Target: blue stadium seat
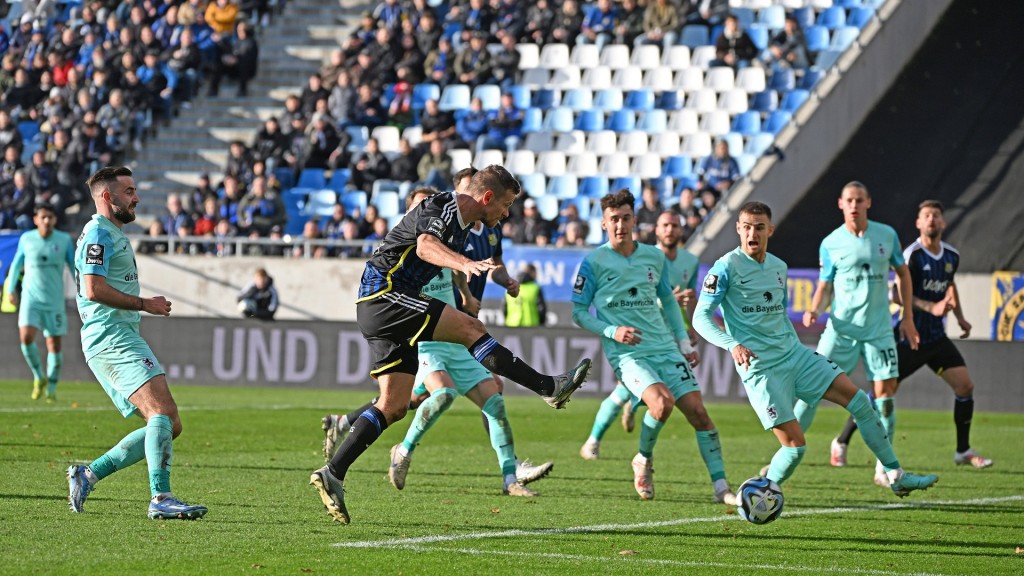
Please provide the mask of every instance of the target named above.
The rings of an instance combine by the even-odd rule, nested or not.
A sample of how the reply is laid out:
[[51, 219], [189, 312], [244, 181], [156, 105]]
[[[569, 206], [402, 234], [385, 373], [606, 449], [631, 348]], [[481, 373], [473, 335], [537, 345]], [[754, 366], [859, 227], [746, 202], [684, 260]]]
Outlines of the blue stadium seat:
[[594, 107], [606, 111], [610, 111], [617, 110], [623, 107], [624, 97], [622, 91], [618, 88], [613, 87], [599, 90], [595, 93], [593, 103]]
[[411, 106], [414, 111], [420, 111], [424, 109], [427, 100], [439, 100], [441, 93], [440, 87], [436, 84], [430, 83], [424, 83], [413, 86]]
[[846, 25], [846, 12], [844, 8], [840, 6], [832, 6], [822, 11], [818, 16], [816, 23], [831, 30], [837, 29]]
[[675, 182], [675, 188], [673, 192], [677, 198], [684, 188], [689, 188], [692, 190], [696, 191], [698, 187], [699, 181], [698, 177], [695, 175], [691, 175], [678, 178]]
[[509, 87], [507, 92], [511, 94], [516, 108], [523, 109], [529, 108], [532, 104], [532, 99], [531, 90], [528, 86], [517, 84]]
[[830, 37], [829, 30], [823, 26], [815, 26], [805, 28], [804, 32], [807, 48], [811, 52], [818, 52], [827, 49], [830, 43]]
[[833, 6], [837, 6], [845, 8], [852, 8], [859, 7], [863, 5], [863, 0], [833, 0], [832, 2]]
[[636, 118], [633, 110], [622, 109], [612, 113], [607, 120], [606, 129], [618, 132], [628, 132], [636, 129]]
[[873, 7], [865, 6], [858, 6], [851, 9], [848, 15], [847, 21], [847, 25], [862, 28], [874, 18], [875, 14], [875, 10]]
[[639, 176], [623, 176], [615, 179], [611, 184], [610, 189], [613, 193], [625, 188], [631, 191], [636, 198], [639, 198], [642, 191], [642, 183]]
[[570, 198], [563, 199], [561, 203], [561, 208], [565, 209], [568, 205], [572, 204], [576, 206], [581, 220], [587, 220], [590, 218], [592, 209], [591, 198], [581, 194]]
[[526, 109], [524, 112], [523, 122], [521, 126], [521, 131], [524, 133], [537, 132], [542, 130], [543, 122], [543, 114], [541, 108], [532, 107]]
[[749, 27], [746, 31], [754, 44], [759, 50], [763, 50], [767, 49], [770, 39], [770, 30], [763, 24], [756, 24]]
[[628, 109], [640, 112], [647, 111], [654, 109], [655, 99], [654, 92], [648, 88], [633, 90], [626, 93], [624, 107]]
[[561, 174], [563, 175], [554, 176], [548, 179], [546, 190], [546, 195], [554, 197], [558, 199], [563, 199], [575, 197], [578, 193], [578, 177], [574, 174]]
[[781, 69], [776, 69], [772, 74], [768, 82], [767, 88], [779, 92], [785, 92], [794, 88], [795, 86], [795, 76], [793, 70], [788, 68]]
[[463, 27], [462, 22], [451, 21], [444, 24], [442, 35], [443, 36], [450, 39], [462, 32]]
[[544, 119], [543, 125], [543, 129], [555, 132], [569, 132], [573, 130], [574, 120], [573, 111], [566, 107], [557, 107], [548, 111]]
[[369, 137], [369, 129], [365, 126], [347, 126], [345, 129], [350, 137], [350, 141], [346, 149], [351, 152], [360, 152], [364, 150]]
[[532, 106], [545, 111], [559, 105], [559, 95], [557, 91], [553, 89], [544, 88], [532, 91]]
[[693, 164], [692, 160], [689, 156], [681, 155], [667, 157], [663, 162], [663, 175], [675, 179], [692, 175], [693, 173]]
[[773, 136], [789, 123], [792, 117], [792, 113], [784, 110], [776, 110], [769, 115], [763, 126], [763, 131], [772, 134]]
[[752, 97], [750, 108], [750, 110], [763, 113], [767, 113], [775, 110], [778, 106], [778, 94], [773, 90], [764, 90], [766, 91], [755, 93]]
[[333, 207], [337, 200], [338, 196], [334, 191], [325, 189], [319, 190], [311, 190], [302, 208], [301, 213], [307, 216], [330, 216], [333, 212]]
[[805, 31], [815, 23], [815, 14], [813, 6], [804, 6], [792, 11], [792, 15], [798, 23], [801, 29]]
[[860, 34], [860, 29], [852, 26], [846, 26], [837, 29], [833, 32], [832, 39], [830, 46], [830, 50], [844, 51], [852, 45], [858, 38]]
[[304, 168], [300, 173], [297, 186], [307, 188], [322, 189], [327, 187], [325, 173], [324, 169], [316, 168]]
[[774, 143], [774, 135], [767, 132], [761, 132], [761, 133], [750, 135], [743, 149], [743, 153], [757, 157], [764, 154]]
[[274, 174], [280, 184], [282, 189], [286, 190], [295, 187], [295, 175], [294, 170], [290, 167], [279, 167], [274, 170]]
[[813, 67], [806, 71], [797, 88], [808, 90], [812, 90], [818, 82], [824, 75], [824, 71], [821, 70]]
[[758, 13], [758, 22], [765, 24], [770, 30], [779, 30], [784, 27], [785, 17], [785, 9], [782, 5], [776, 4], [761, 9]]
[[553, 221], [558, 218], [559, 208], [559, 199], [553, 196], [545, 195], [535, 199], [538, 211], [542, 218], [549, 221]]
[[361, 214], [365, 214], [367, 203], [367, 193], [364, 191], [358, 190], [344, 193], [340, 197], [339, 202], [345, 207], [346, 213], [350, 213], [358, 209]]
[[719, 137], [719, 139], [726, 142], [728, 146], [730, 156], [735, 157], [741, 153], [744, 145], [743, 139], [743, 135], [736, 132], [729, 132]]
[[809, 93], [807, 90], [795, 89], [784, 94], [780, 106], [781, 111], [795, 112], [809, 97]]
[[469, 109], [471, 97], [471, 90], [468, 85], [460, 84], [449, 84], [443, 89], [439, 103], [439, 110], [446, 111], [464, 110]]
[[659, 134], [667, 131], [667, 111], [659, 109], [654, 109], [642, 114], [637, 122], [636, 129], [651, 134]]
[[567, 90], [563, 95], [561, 105], [570, 108], [575, 111], [584, 111], [593, 107], [593, 94], [590, 88], [586, 87], [578, 87]]
[[347, 169], [335, 169], [332, 174], [327, 184], [327, 187], [339, 193], [343, 193], [347, 184], [351, 177], [351, 170], [346, 168]]
[[746, 176], [757, 162], [758, 158], [752, 155], [746, 154], [739, 154], [736, 158], [738, 169], [741, 175], [742, 176]]
[[501, 88], [494, 84], [481, 84], [474, 89], [472, 93], [472, 98], [481, 98], [483, 110], [488, 111], [498, 110], [500, 107]]
[[403, 212], [400, 207], [400, 202], [399, 193], [394, 191], [383, 190], [374, 194], [373, 200], [373, 204], [377, 207], [379, 216], [385, 218], [390, 218]]
[[25, 120], [17, 123], [17, 128], [24, 142], [32, 142], [35, 137], [40, 133], [40, 126], [35, 120]]
[[682, 92], [677, 90], [671, 90], [660, 93], [655, 104], [656, 108], [668, 111], [682, 110], [685, 100]]
[[817, 69], [822, 71], [826, 71], [832, 68], [842, 54], [842, 51], [829, 49], [821, 52], [817, 55], [813, 69]]
[[744, 112], [735, 116], [731, 128], [732, 131], [743, 135], [750, 135], [755, 134], [761, 131], [761, 116], [759, 111], [750, 111]]
[[589, 109], [580, 112], [575, 121], [574, 128], [586, 132], [596, 132], [604, 129], [604, 113], [599, 109]]
[[706, 26], [693, 24], [683, 26], [679, 42], [681, 44], [693, 48], [704, 45], [710, 44], [709, 30]]
[[518, 175], [518, 179], [523, 190], [530, 198], [537, 198], [545, 195], [546, 187], [546, 179], [544, 174], [537, 173], [527, 174]]
[[609, 183], [607, 177], [598, 175], [599, 176], [591, 176], [582, 178], [579, 183], [579, 195], [584, 197], [595, 198], [600, 198], [609, 193]]
[[658, 196], [660, 198], [671, 197], [673, 191], [672, 182], [672, 178], [661, 176], [659, 177], [649, 179], [648, 182], [652, 187]]

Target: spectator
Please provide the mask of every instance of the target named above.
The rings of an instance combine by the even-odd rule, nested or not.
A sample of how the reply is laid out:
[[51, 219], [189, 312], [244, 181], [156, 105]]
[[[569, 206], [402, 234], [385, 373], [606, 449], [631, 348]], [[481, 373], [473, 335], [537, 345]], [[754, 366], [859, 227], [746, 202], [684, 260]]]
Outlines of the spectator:
[[340, 139], [336, 129], [326, 116], [322, 115], [314, 120], [308, 139], [307, 155], [303, 167], [307, 168], [319, 168], [324, 169], [328, 168], [329, 160], [333, 151], [339, 147]]
[[417, 44], [414, 36], [408, 35], [402, 37], [401, 41], [402, 53], [395, 64], [395, 68], [399, 82], [406, 82], [410, 84], [416, 84], [421, 83], [424, 79], [424, 74], [425, 54], [421, 52]]
[[357, 233], [359, 238], [365, 238], [373, 233], [375, 223], [379, 218], [379, 212], [376, 206], [370, 203], [367, 207], [364, 215], [360, 219], [356, 220], [358, 231]]
[[[432, 10], [425, 11], [419, 20], [417, 30], [415, 35], [420, 52], [425, 55], [429, 55], [440, 43], [442, 32], [438, 25], [436, 16]], [[429, 74], [429, 71], [424, 72]]]
[[453, 81], [455, 76], [455, 65], [456, 55], [453, 50], [451, 42], [447, 37], [441, 37], [438, 42], [437, 47], [428, 53], [424, 61], [424, 71], [426, 76], [430, 82], [437, 84], [442, 88]]
[[337, 83], [338, 76], [347, 70], [343, 49], [340, 48], [331, 52], [328, 61], [321, 66], [319, 75], [320, 75], [322, 86], [326, 91], [331, 91]]
[[377, 217], [373, 223], [373, 231], [364, 238], [367, 242], [364, 247], [363, 254], [364, 256], [368, 256], [374, 251], [376, 247], [384, 238], [388, 231], [388, 221], [381, 217]]
[[636, 232], [638, 241], [648, 244], [654, 244], [656, 240], [655, 235], [655, 230], [658, 217], [664, 210], [662, 206], [657, 192], [652, 184], [646, 183], [643, 188], [642, 193], [642, 203], [636, 213]]
[[239, 204], [238, 210], [239, 214], [240, 226], [250, 233], [254, 232], [261, 236], [267, 236], [271, 228], [276, 225], [284, 225], [287, 220], [287, 216], [283, 200], [276, 191], [267, 189], [265, 179], [258, 178], [253, 180], [251, 188]]
[[165, 232], [162, 224], [160, 220], [152, 220], [147, 230], [146, 238], [140, 240], [136, 250], [140, 254], [166, 254], [168, 251], [168, 245], [166, 241], [156, 239], [157, 237], [164, 236]]
[[328, 110], [339, 126], [346, 126], [350, 121], [353, 108], [356, 97], [356, 91], [351, 84], [349, 73], [345, 70], [341, 70], [335, 78], [335, 84], [330, 93], [328, 100]]
[[574, 221], [566, 224], [563, 232], [558, 238], [556, 242], [557, 247], [586, 247], [587, 228], [583, 223]]
[[2, 161], [0, 161], [0, 186], [6, 186], [12, 182], [15, 172], [23, 167], [20, 158], [20, 150], [16, 145], [10, 144], [4, 148], [4, 153]]
[[494, 148], [511, 151], [516, 149], [520, 138], [524, 112], [515, 106], [513, 96], [509, 93], [503, 93], [500, 99], [500, 107], [495, 111], [489, 112], [489, 128], [487, 136], [487, 148]]
[[696, 194], [693, 188], [689, 186], [685, 186], [680, 190], [678, 204], [672, 208], [681, 218], [685, 222], [686, 217], [693, 212], [697, 212], [698, 209], [696, 205]]
[[231, 228], [237, 228], [239, 224], [240, 203], [243, 196], [238, 181], [235, 177], [229, 175], [224, 178], [221, 191], [217, 192], [220, 198], [219, 203], [219, 213], [220, 219], [226, 220]]
[[265, 163], [267, 171], [272, 173], [281, 163], [283, 154], [288, 141], [287, 137], [281, 132], [280, 125], [276, 117], [271, 117], [264, 122], [264, 127], [256, 134], [253, 146], [253, 155], [254, 159]]
[[287, 136], [286, 147], [282, 155], [283, 164], [291, 168], [294, 174], [298, 175], [305, 162], [308, 151], [309, 140], [305, 133], [305, 119], [302, 115], [292, 116], [291, 123], [291, 130]]
[[453, 115], [439, 109], [437, 99], [428, 99], [425, 103], [425, 108], [420, 119], [422, 131], [420, 149], [425, 151], [429, 149], [434, 141], [438, 140], [445, 144], [456, 135], [456, 127]]
[[235, 28], [236, 21], [238, 13], [238, 6], [230, 0], [216, 0], [207, 6], [205, 13], [205, 22], [217, 33], [223, 35], [230, 35]]
[[200, 215], [196, 218], [193, 230], [194, 235], [201, 236], [213, 235], [216, 224], [219, 218], [218, 202], [215, 197], [209, 195], [202, 204], [202, 210]]
[[504, 300], [504, 307], [505, 325], [509, 327], [534, 327], [546, 325], [546, 305], [542, 290], [537, 281], [537, 271], [535, 265], [527, 263], [523, 267], [518, 279], [520, 286], [518, 297], [514, 298], [506, 294]]
[[538, 0], [531, 4], [527, 10], [525, 27], [522, 38], [524, 42], [539, 44], [544, 44], [549, 37], [551, 23], [553, 22], [555, 14], [547, 0]]
[[700, 205], [699, 212], [702, 220], [708, 217], [718, 203], [720, 196], [718, 191], [711, 188], [703, 188], [700, 193]]
[[351, 125], [365, 126], [371, 129], [374, 127], [383, 125], [387, 121], [387, 117], [381, 105], [380, 100], [374, 93], [373, 90], [369, 85], [364, 84], [357, 87], [357, 98], [352, 110]]
[[765, 62], [774, 68], [790, 68], [800, 71], [805, 71], [810, 65], [809, 53], [804, 35], [797, 20], [792, 15], [787, 15], [783, 30], [779, 31], [769, 42], [769, 54]]
[[647, 6], [643, 13], [642, 26], [643, 33], [635, 39], [637, 43], [650, 44], [659, 44], [666, 50], [675, 43], [680, 24], [678, 13], [675, 7], [666, 0], [656, 0]]
[[716, 48], [716, 58], [710, 62], [710, 66], [728, 66], [735, 68], [748, 66], [758, 55], [758, 49], [749, 36], [741, 27], [737, 18], [731, 14], [725, 17], [723, 29], [715, 44]]
[[182, 108], [187, 109], [191, 108], [191, 100], [196, 93], [199, 83], [200, 68], [202, 64], [202, 55], [198, 46], [194, 40], [194, 33], [190, 28], [186, 27], [179, 33], [177, 46], [172, 46], [169, 54], [168, 65], [177, 76], [179, 81], [177, 87], [176, 96], [181, 102]]
[[151, 50], [144, 55], [144, 64], [136, 70], [136, 75], [148, 94], [150, 101], [150, 108], [155, 111], [160, 110], [165, 124], [169, 122], [173, 114], [173, 95], [177, 82], [177, 77], [167, 64], [159, 60], [159, 52]]
[[[234, 238], [236, 237], [236, 230], [228, 219], [222, 217], [216, 224], [214, 235], [214, 240], [212, 254], [219, 257], [234, 255], [235, 250]], [[220, 209], [223, 211], [223, 204]]]
[[520, 0], [500, 0], [491, 28], [491, 35], [504, 45], [504, 38], [509, 37], [516, 41], [522, 36], [526, 26], [526, 12]]
[[721, 139], [716, 142], [713, 154], [702, 159], [697, 168], [697, 172], [704, 186], [709, 187], [720, 192], [726, 192], [740, 176], [737, 162], [730, 154], [729, 146], [727, 141]]
[[473, 87], [491, 82], [491, 57], [486, 45], [487, 34], [483, 32], [474, 32], [469, 41], [469, 47], [463, 50], [456, 60], [455, 67], [456, 76], [460, 83]]
[[414, 182], [418, 180], [418, 172], [417, 170], [419, 158], [416, 152], [407, 139], [402, 138], [399, 143], [399, 154], [391, 163], [391, 172], [389, 178], [399, 182]]
[[571, 45], [576, 44], [576, 39], [579, 34], [583, 21], [583, 17], [578, 8], [576, 0], [564, 0], [560, 11], [556, 12], [552, 20], [545, 43], [563, 43]]
[[263, 245], [261, 252], [262, 256], [280, 257], [284, 257], [289, 243], [284, 240], [283, 234], [283, 230], [281, 226], [272, 226], [268, 238], [272, 243]]
[[[561, 247], [564, 245], [563, 240], [569, 244], [566, 245], [575, 245], [579, 242], [584, 242], [589, 232], [589, 225], [580, 218], [578, 206], [570, 201], [561, 212], [558, 221], [556, 232], [558, 239], [555, 244]], [[569, 228], [574, 228], [576, 236], [568, 240], [564, 240], [566, 236], [570, 234]]]
[[527, 198], [524, 203], [523, 217], [517, 222], [508, 221], [512, 226], [511, 233], [505, 236], [512, 238], [515, 243], [520, 244], [536, 244], [538, 236], [543, 236], [546, 240], [550, 240], [550, 223], [542, 218], [537, 208], [536, 201], [532, 198]]
[[324, 220], [321, 226], [321, 237], [330, 240], [337, 240], [342, 238], [343, 234], [342, 227], [345, 222], [352, 219], [345, 214], [345, 209], [343, 205], [339, 203], [334, 205], [332, 215], [330, 218]]
[[619, 16], [618, 8], [609, 0], [597, 0], [597, 5], [595, 9], [591, 9], [585, 16], [582, 23], [580, 33], [576, 39], [576, 44], [595, 44], [600, 49], [614, 38], [616, 26]]
[[172, 193], [167, 196], [166, 203], [167, 211], [161, 219], [162, 226], [165, 232], [169, 236], [181, 236], [180, 232], [184, 230], [192, 231], [194, 227], [193, 221], [190, 215], [184, 211], [181, 198], [177, 193]]
[[681, 241], [684, 245], [693, 235], [702, 222], [702, 216], [696, 211], [691, 211], [686, 217], [686, 221], [682, 228]]
[[385, 0], [377, 5], [372, 14], [375, 27], [389, 29], [397, 32], [399, 30], [404, 11], [397, 0]]
[[306, 87], [304, 87], [299, 97], [301, 105], [301, 111], [307, 118], [311, 116], [316, 109], [316, 102], [321, 99], [328, 99], [331, 93], [323, 86], [321, 76], [315, 73], [309, 76]]
[[391, 164], [386, 155], [380, 151], [377, 139], [370, 137], [367, 142], [365, 151], [356, 160], [353, 167], [350, 182], [355, 190], [371, 191], [375, 180], [388, 178], [391, 171]]
[[[223, 76], [228, 76], [236, 78], [238, 82], [237, 97], [246, 97], [248, 93], [248, 84], [257, 73], [259, 48], [248, 23], [240, 22], [237, 27], [235, 41], [223, 50], [212, 77], [209, 92], [209, 96], [217, 96], [219, 89], [219, 84]], [[217, 0], [221, 2], [226, 0]]]
[[417, 168], [419, 179], [425, 186], [432, 186], [440, 190], [447, 189], [452, 177], [452, 162], [450, 157], [447, 153], [445, 143], [439, 139], [435, 139], [430, 144], [429, 152], [421, 158]]
[[136, 126], [135, 117], [131, 110], [124, 103], [124, 98], [122, 90], [116, 89], [110, 93], [108, 102], [102, 106], [96, 116], [96, 120], [104, 130], [106, 135], [106, 144], [113, 152], [119, 154], [125, 151], [129, 140], [134, 141], [141, 139], [142, 126]]
[[[456, 130], [459, 140], [458, 147], [474, 150], [478, 149], [477, 143], [479, 139], [485, 135], [488, 130], [489, 120], [488, 113], [483, 110], [482, 101], [478, 98], [472, 98], [469, 110], [460, 118], [456, 122]], [[485, 145], [479, 148], [490, 147]]]
[[265, 269], [261, 267], [256, 269], [253, 281], [243, 288], [237, 298], [239, 312], [245, 317], [268, 321], [274, 320], [279, 303], [278, 294], [273, 281]]
[[521, 57], [517, 47], [518, 42], [517, 37], [511, 34], [502, 34], [501, 41], [502, 50], [493, 55], [491, 60], [492, 64], [492, 74], [494, 82], [498, 84], [502, 91], [507, 91], [518, 81], [519, 73], [519, 65]]
[[[198, 176], [197, 184], [191, 191], [184, 195], [183, 202], [186, 210], [195, 217], [201, 215], [204, 209], [204, 204], [207, 198], [213, 198], [216, 202], [218, 199], [217, 192], [211, 186], [209, 174], [203, 173]], [[214, 218], [215, 225], [218, 218]]]
[[[306, 241], [317, 241], [323, 239], [316, 220], [309, 220], [304, 224], [302, 237], [300, 243], [296, 243], [291, 252], [291, 256], [295, 258], [302, 258], [306, 253]], [[320, 245], [310, 246], [309, 252], [312, 258], [320, 259], [328, 256], [328, 250], [326, 246]]]
[[489, 35], [495, 15], [489, 3], [484, 0], [469, 0], [468, 7], [465, 7], [459, 15], [462, 25], [462, 30], [459, 37], [462, 44], [470, 42], [473, 36], [481, 35], [485, 43]]
[[63, 219], [64, 213], [69, 203], [69, 198], [62, 191], [57, 179], [57, 171], [55, 166], [46, 160], [44, 151], [36, 150], [32, 155], [30, 164], [26, 169], [26, 175], [30, 184], [37, 192], [36, 203], [43, 203], [51, 205], [59, 220]]
[[33, 211], [36, 199], [36, 190], [30, 186], [24, 170], [19, 169], [14, 172], [12, 179], [0, 188], [0, 229], [14, 229], [25, 231], [33, 229]]

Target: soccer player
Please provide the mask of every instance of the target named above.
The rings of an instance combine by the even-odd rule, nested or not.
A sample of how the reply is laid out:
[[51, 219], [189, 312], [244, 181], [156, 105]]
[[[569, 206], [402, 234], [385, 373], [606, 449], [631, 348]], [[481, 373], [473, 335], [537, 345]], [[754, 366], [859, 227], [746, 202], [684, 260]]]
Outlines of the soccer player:
[[[64, 267], [74, 270], [74, 244], [69, 234], [55, 229], [57, 218], [54, 208], [48, 204], [36, 204], [33, 220], [37, 229], [21, 234], [8, 276], [6, 292], [10, 303], [19, 307], [19, 334], [22, 353], [33, 375], [32, 400], [40, 399], [45, 389], [46, 402], [54, 402], [62, 365], [62, 338], [67, 332], [67, 325], [64, 296]], [[43, 332], [47, 347], [47, 370], [44, 374], [35, 340], [39, 329]], [[25, 274], [20, 299], [14, 286], [24, 270]]]
[[[648, 408], [641, 425], [639, 451], [633, 459], [634, 487], [642, 500], [654, 499], [653, 468], [653, 451], [661, 430], [675, 406], [683, 413], [696, 431], [697, 443], [713, 484], [716, 501], [733, 505], [737, 502], [727, 483], [718, 432], [703, 404], [697, 381], [691, 369], [700, 359], [692, 347], [669, 279], [667, 258], [660, 250], [633, 240], [635, 198], [627, 189], [602, 197], [602, 227], [609, 235], [609, 242], [595, 249], [584, 258], [573, 287], [573, 319], [578, 325], [600, 336], [605, 355], [636, 402], [641, 400]], [[596, 316], [590, 315], [591, 304], [596, 310]]]
[[[682, 234], [680, 218], [674, 211], [664, 211], [657, 219], [655, 231], [658, 247], [665, 255], [668, 261], [667, 273], [674, 297], [683, 313], [683, 319], [692, 346], [696, 346], [696, 334], [691, 325], [692, 313], [696, 303], [696, 282], [699, 265], [698, 258], [679, 246]], [[596, 416], [590, 436], [580, 450], [581, 457], [588, 460], [599, 459], [600, 441], [622, 409], [622, 425], [626, 432], [632, 432], [635, 426], [634, 414], [641, 404], [631, 401], [631, 394], [623, 384], [619, 383], [602, 403]]]
[[[810, 405], [816, 405], [823, 398], [841, 405], [851, 413], [861, 427], [866, 444], [883, 464], [893, 492], [902, 498], [914, 490], [928, 488], [939, 479], [933, 475], [917, 475], [904, 472], [876, 412], [872, 408], [866, 393], [858, 389], [834, 362], [802, 345], [787, 314], [787, 266], [782, 260], [767, 252], [767, 243], [774, 230], [769, 206], [759, 202], [748, 202], [741, 207], [736, 227], [741, 245], [722, 257], [714, 264], [704, 280], [694, 319], [694, 327], [707, 341], [730, 352], [751, 404], [765, 429], [772, 430], [781, 445], [768, 468], [766, 476], [781, 485], [794, 472], [806, 449], [804, 433], [794, 413], [794, 404], [798, 398]], [[713, 314], [721, 305], [725, 326], [724, 330], [713, 321]]]
[[416, 343], [423, 341], [439, 341], [463, 344], [486, 369], [515, 381], [541, 395], [550, 406], [559, 410], [585, 381], [591, 366], [591, 359], [584, 359], [565, 374], [554, 376], [541, 375], [489, 335], [480, 321], [419, 292], [444, 266], [471, 276], [487, 273], [495, 267], [494, 262], [470, 260], [461, 254], [473, 222], [480, 220], [492, 227], [508, 215], [508, 209], [520, 191], [519, 183], [503, 167], [491, 165], [473, 176], [466, 194], [446, 193], [436, 194], [418, 205], [390, 231], [368, 261], [362, 277], [357, 302], [357, 321], [370, 346], [374, 359], [371, 375], [376, 378], [381, 389], [380, 400], [361, 414], [328, 465], [313, 472], [310, 482], [317, 490], [331, 518], [346, 524], [351, 520], [344, 501], [343, 480], [350, 466], [380, 435], [386, 427], [404, 417], [418, 366]]
[[[910, 376], [926, 364], [952, 388], [955, 398], [953, 415], [956, 429], [956, 449], [953, 461], [958, 465], [970, 465], [976, 468], [985, 468], [992, 465], [992, 460], [981, 456], [970, 447], [970, 432], [974, 406], [973, 397], [974, 385], [967, 370], [965, 361], [945, 332], [944, 319], [951, 310], [962, 332], [961, 339], [969, 336], [972, 326], [964, 317], [954, 277], [959, 265], [960, 256], [957, 250], [941, 240], [945, 226], [943, 205], [938, 200], [926, 200], [919, 205], [916, 226], [920, 233], [920, 237], [904, 250], [903, 255], [909, 269], [912, 282], [912, 307], [915, 311], [914, 320], [920, 339], [918, 350], [912, 349], [906, 339], [899, 339], [897, 344], [898, 370], [897, 384]], [[851, 419], [832, 445], [831, 462], [832, 466], [845, 466], [847, 446], [856, 428], [856, 422]]]
[[139, 198], [131, 170], [126, 167], [105, 167], [93, 174], [87, 181], [97, 212], [85, 227], [79, 239], [75, 257], [78, 308], [82, 319], [82, 347], [88, 365], [123, 417], [139, 415], [146, 421], [146, 425], [130, 433], [114, 447], [87, 466], [73, 465], [68, 468], [69, 504], [72, 512], [82, 512], [85, 500], [100, 480], [143, 459], [148, 463], [151, 497], [147, 513], [150, 519], [198, 519], [207, 513], [207, 507], [186, 504], [172, 495], [170, 481], [172, 442], [183, 431], [178, 410], [170, 392], [163, 368], [139, 332], [140, 312], [169, 317], [172, 303], [162, 296], [141, 298], [135, 256], [130, 242], [122, 231], [122, 226], [135, 220], [135, 211]]
[[[899, 294], [911, 294], [910, 272], [904, 260], [897, 234], [891, 227], [868, 219], [867, 211], [871, 206], [871, 195], [862, 183], [853, 181], [843, 187], [838, 204], [845, 222], [822, 241], [819, 252], [821, 271], [810, 309], [804, 313], [803, 324], [809, 328], [830, 303], [831, 312], [816, 351], [834, 362], [848, 375], [862, 358], [868, 381], [874, 382], [874, 402], [890, 442], [895, 438], [895, 412], [894, 401], [898, 372], [898, 359], [889, 306], [888, 274], [891, 267], [896, 270], [896, 287]], [[911, 309], [904, 306], [903, 316], [898, 327], [899, 338], [907, 340], [910, 349], [917, 350], [919, 338]], [[794, 411], [805, 432], [813, 421], [817, 406], [798, 402]], [[888, 478], [882, 461], [877, 461], [874, 482], [880, 486], [888, 486]]]

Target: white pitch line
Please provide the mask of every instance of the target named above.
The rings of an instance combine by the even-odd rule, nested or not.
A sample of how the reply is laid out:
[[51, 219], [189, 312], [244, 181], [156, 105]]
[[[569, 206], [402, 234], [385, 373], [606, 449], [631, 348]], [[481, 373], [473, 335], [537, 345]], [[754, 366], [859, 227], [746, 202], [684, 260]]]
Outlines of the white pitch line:
[[[239, 410], [252, 411], [270, 411], [299, 409], [314, 410], [321, 410], [322, 406], [296, 405], [260, 405], [256, 406], [178, 406], [179, 411], [235, 411]], [[117, 410], [110, 404], [109, 406], [86, 406], [73, 408], [69, 406], [35, 407], [14, 408], [10, 407], [0, 407], [0, 413], [50, 413], [83, 412], [112, 411]]]
[[[462, 534], [425, 536], [393, 540], [364, 541], [335, 543], [330, 546], [348, 548], [400, 548], [418, 545], [466, 540], [538, 536], [557, 534], [607, 532], [615, 532], [701, 523], [742, 520], [738, 515], [727, 516], [721, 515], [712, 517], [682, 518], [678, 519], [627, 524], [612, 524], [531, 530], [511, 530]], [[1018, 501], [1024, 501], [1024, 495], [987, 498], [967, 500], [897, 503], [873, 506], [832, 508], [801, 510], [785, 513], [783, 518], [844, 513], [915, 508], [922, 507], [952, 505], [977, 505]]]
[[635, 555], [623, 556], [595, 556], [555, 553], [536, 553], [509, 551], [450, 548], [411, 545], [402, 547], [402, 549], [418, 552], [458, 553], [477, 556], [490, 555], [513, 557], [525, 559], [549, 559], [571, 561], [587, 561], [605, 563], [613, 561], [679, 567], [723, 568], [736, 570], [779, 571], [787, 573], [800, 572], [839, 574], [858, 574], [872, 576], [946, 576], [942, 574], [919, 572], [912, 573], [856, 568], [800, 566], [796, 565], [748, 564], [702, 561], [686, 561], [666, 559], [640, 558]]

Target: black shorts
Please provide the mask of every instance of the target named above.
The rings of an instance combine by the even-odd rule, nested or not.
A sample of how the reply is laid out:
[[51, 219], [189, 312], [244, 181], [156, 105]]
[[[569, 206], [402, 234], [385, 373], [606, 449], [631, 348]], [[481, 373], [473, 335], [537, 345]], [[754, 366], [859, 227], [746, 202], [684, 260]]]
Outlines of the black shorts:
[[920, 345], [917, 350], [912, 350], [905, 341], [900, 341], [897, 347], [898, 357], [898, 369], [899, 373], [898, 380], [902, 381], [910, 376], [924, 365], [928, 365], [940, 377], [943, 370], [965, 366], [965, 361], [952, 341], [947, 336], [937, 341], [927, 344]]
[[412, 294], [390, 291], [357, 303], [357, 322], [370, 347], [372, 359], [371, 376], [375, 378], [383, 374], [397, 372], [415, 375], [418, 367], [417, 342], [431, 339], [446, 303], [422, 294]]

